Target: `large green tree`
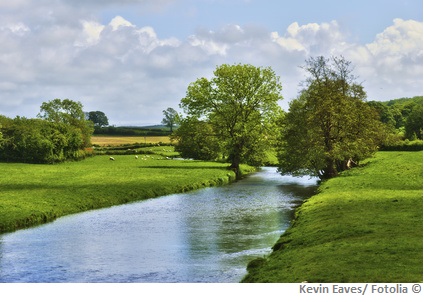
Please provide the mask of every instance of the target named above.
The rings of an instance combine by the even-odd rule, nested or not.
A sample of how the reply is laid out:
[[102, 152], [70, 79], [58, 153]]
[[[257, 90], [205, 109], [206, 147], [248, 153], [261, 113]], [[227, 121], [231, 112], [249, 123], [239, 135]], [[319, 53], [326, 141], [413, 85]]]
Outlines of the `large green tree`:
[[351, 63], [342, 57], [333, 57], [329, 59], [322, 57], [308, 59], [304, 68], [309, 75], [305, 82], [305, 86], [297, 99], [291, 102], [289, 111], [282, 122], [281, 144], [279, 150], [279, 171], [284, 174], [291, 174], [296, 175], [307, 174], [320, 177], [322, 179], [334, 177], [341, 171], [346, 170], [351, 163], [357, 163], [375, 152], [385, 132], [376, 110], [365, 104], [366, 94], [362, 86], [356, 83]]
[[57, 123], [61, 123], [72, 126], [78, 130], [82, 139], [82, 142], [80, 148], [91, 147], [91, 136], [93, 132], [93, 122], [86, 120], [84, 111], [83, 110], [83, 106], [80, 102], [67, 99], [62, 100], [58, 99], [55, 99], [47, 102], [43, 102], [40, 108], [40, 113], [36, 116], [38, 117], [51, 122]]
[[190, 84], [187, 90], [186, 97], [181, 100], [180, 106], [189, 117], [205, 121], [211, 126], [214, 134], [222, 145], [222, 153], [227, 156], [232, 168], [238, 173], [240, 163], [247, 163], [259, 165], [265, 151], [271, 141], [272, 135], [275, 130], [274, 119], [282, 113], [277, 101], [282, 99], [281, 92], [282, 88], [278, 77], [270, 67], [264, 68], [241, 64], [233, 65], [224, 64], [217, 67], [211, 79], [201, 78]]
[[107, 117], [105, 113], [101, 111], [91, 111], [89, 112], [88, 113], [88, 117], [86, 118], [92, 122], [93, 122], [94, 126], [97, 127], [102, 127], [110, 125]]

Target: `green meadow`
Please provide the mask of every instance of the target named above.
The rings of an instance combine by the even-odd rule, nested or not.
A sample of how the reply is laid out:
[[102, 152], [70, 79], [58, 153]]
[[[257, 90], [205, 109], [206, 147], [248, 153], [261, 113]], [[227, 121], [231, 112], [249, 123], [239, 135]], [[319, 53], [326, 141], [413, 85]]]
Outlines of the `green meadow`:
[[[405, 282], [421, 282], [423, 277], [423, 238], [422, 151], [416, 152], [378, 152], [375, 157], [361, 163], [360, 167], [345, 171], [338, 177], [321, 183], [318, 194], [307, 200], [298, 208], [292, 225], [275, 244], [273, 253], [266, 257], [253, 260], [248, 266], [248, 273], [242, 282]], [[14, 163], [0, 163], [0, 233], [7, 232], [51, 221], [58, 217], [79, 212], [131, 202], [164, 195], [188, 191], [208, 186], [223, 185], [235, 180], [235, 173], [227, 169], [228, 164], [223, 163], [166, 159], [172, 150], [155, 147], [146, 150], [145, 154], [139, 154], [137, 159], [132, 155], [113, 155], [114, 161], [109, 160], [109, 156], [99, 155], [77, 162], [69, 162], [53, 165], [45, 165]], [[245, 174], [253, 169], [244, 165]]]
[[[0, 163], [0, 232], [6, 232], [47, 222], [64, 215], [146, 199], [154, 197], [197, 189], [203, 187], [227, 184], [235, 179], [235, 173], [227, 169], [228, 164], [222, 163], [185, 160], [171, 160], [161, 154], [162, 148], [157, 150], [157, 154], [140, 154], [136, 160], [134, 155], [113, 155], [115, 161], [109, 160], [109, 156], [100, 155], [77, 162], [68, 162], [60, 164], [50, 165], [25, 164], [21, 163]], [[246, 174], [251, 168], [244, 166]]]
[[248, 274], [242, 282], [358, 282], [423, 282], [423, 190], [422, 170], [423, 156], [422, 152], [378, 152], [375, 157], [363, 162], [360, 167], [345, 172], [340, 176], [322, 183], [318, 194], [303, 203], [297, 210], [293, 225], [281, 237], [275, 245], [270, 256], [256, 259], [249, 263]]

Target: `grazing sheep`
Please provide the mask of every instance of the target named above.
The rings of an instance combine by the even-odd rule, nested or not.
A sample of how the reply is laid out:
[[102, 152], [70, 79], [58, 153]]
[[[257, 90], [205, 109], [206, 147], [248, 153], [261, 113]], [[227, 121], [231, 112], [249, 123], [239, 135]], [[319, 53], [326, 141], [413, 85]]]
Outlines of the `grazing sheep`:
[[135, 155], [135, 159], [138, 159], [138, 157], [139, 156]]
[[109, 159], [113, 161], [115, 160], [114, 157], [110, 157]]

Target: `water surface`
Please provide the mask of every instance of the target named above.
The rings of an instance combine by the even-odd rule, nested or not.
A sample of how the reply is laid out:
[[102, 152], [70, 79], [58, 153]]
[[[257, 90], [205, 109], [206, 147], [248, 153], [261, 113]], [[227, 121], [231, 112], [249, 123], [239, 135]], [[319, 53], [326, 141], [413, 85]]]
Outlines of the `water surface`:
[[246, 273], [246, 265], [252, 259], [270, 253], [272, 246], [290, 223], [294, 208], [298, 202], [312, 195], [316, 187], [316, 179], [288, 177], [279, 175], [274, 168], [264, 168], [260, 171], [232, 185], [202, 189], [188, 193], [171, 195], [129, 204], [67, 216], [48, 224], [0, 236], [0, 282], [239, 282]]

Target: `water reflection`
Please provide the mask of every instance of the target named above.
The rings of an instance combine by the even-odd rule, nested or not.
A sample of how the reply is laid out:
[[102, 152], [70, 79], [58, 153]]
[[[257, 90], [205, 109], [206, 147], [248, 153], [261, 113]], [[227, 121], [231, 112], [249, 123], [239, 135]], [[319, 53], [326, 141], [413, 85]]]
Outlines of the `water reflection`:
[[277, 174], [274, 168], [266, 168], [262, 171], [232, 185], [214, 188], [208, 188], [188, 193], [167, 196], [136, 203], [64, 217], [52, 223], [34, 228], [0, 236], [0, 281], [5, 282], [237, 282], [244, 276], [247, 263], [253, 258], [269, 253], [271, 247], [290, 223], [293, 208], [298, 200], [305, 199], [313, 193], [316, 181], [305, 178], [283, 177]]

